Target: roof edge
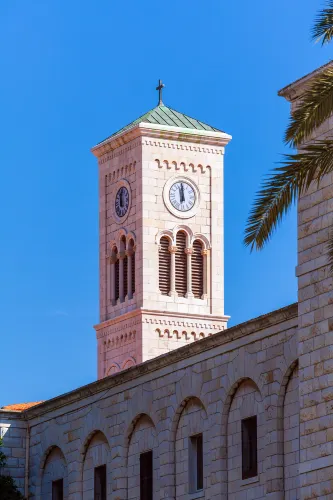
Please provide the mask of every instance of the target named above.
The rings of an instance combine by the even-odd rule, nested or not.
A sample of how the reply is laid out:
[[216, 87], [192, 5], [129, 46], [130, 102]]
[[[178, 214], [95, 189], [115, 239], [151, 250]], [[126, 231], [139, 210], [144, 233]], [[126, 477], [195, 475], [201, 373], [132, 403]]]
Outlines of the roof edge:
[[300, 95], [302, 87], [305, 83], [320, 73], [325, 69], [333, 65], [333, 60], [330, 60], [329, 62], [317, 68], [311, 72], [305, 75], [284, 87], [278, 91], [278, 96], [284, 97], [287, 101], [292, 101]]
[[190, 142], [215, 146], [220, 146], [225, 147], [232, 138], [232, 136], [223, 132], [219, 132], [184, 128], [175, 126], [163, 125], [140, 122], [132, 127], [120, 132], [98, 144], [91, 149], [91, 152], [98, 158], [107, 153], [141, 136]]

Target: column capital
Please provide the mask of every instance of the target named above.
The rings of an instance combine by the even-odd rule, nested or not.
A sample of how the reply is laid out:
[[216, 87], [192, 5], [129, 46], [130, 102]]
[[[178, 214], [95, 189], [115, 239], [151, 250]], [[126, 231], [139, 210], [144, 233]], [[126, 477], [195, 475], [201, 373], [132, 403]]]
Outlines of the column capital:
[[201, 255], [203, 256], [207, 256], [209, 254], [210, 250], [208, 249], [204, 249], [201, 251]]
[[175, 254], [178, 250], [176, 246], [174, 246], [170, 245], [168, 248], [168, 249], [171, 254]]
[[193, 247], [187, 247], [189, 248], [185, 248], [185, 254], [190, 255], [194, 254], [193, 253]]
[[117, 257], [119, 260], [123, 260], [126, 256], [126, 252], [125, 251], [121, 251], [123, 252], [119, 252], [117, 255]]
[[134, 250], [133, 249], [130, 249], [126, 250], [125, 254], [129, 257], [130, 257], [134, 254]]
[[109, 259], [110, 264], [115, 264], [118, 259], [117, 255], [114, 254], [110, 256]]

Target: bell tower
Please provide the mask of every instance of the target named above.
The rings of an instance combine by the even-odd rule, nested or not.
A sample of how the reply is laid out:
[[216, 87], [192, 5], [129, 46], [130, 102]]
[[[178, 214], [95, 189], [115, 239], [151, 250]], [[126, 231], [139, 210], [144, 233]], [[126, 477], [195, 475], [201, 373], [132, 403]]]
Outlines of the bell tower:
[[225, 329], [228, 318], [224, 313], [223, 222], [223, 168], [224, 150], [231, 136], [200, 121], [185, 115], [163, 104], [162, 97], [163, 84], [159, 81], [159, 105], [92, 148], [93, 154], [97, 157], [99, 169], [100, 265], [100, 323], [95, 326], [98, 346], [98, 378], [104, 377]]

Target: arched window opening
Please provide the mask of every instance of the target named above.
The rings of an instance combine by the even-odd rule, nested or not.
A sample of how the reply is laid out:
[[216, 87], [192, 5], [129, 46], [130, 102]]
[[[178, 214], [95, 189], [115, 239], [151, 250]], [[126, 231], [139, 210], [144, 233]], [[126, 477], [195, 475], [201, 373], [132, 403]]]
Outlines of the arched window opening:
[[125, 252], [126, 250], [126, 240], [124, 235], [121, 239], [121, 253], [123, 260], [123, 274], [122, 278], [123, 284], [123, 299], [125, 299], [128, 294], [128, 258]]
[[204, 292], [203, 279], [203, 267], [204, 265], [202, 252], [203, 248], [202, 242], [199, 240], [195, 240], [193, 244], [192, 263], [192, 290], [194, 297], [198, 298], [202, 298]]
[[115, 284], [114, 282], [115, 288], [115, 300], [116, 302], [119, 298], [119, 260], [118, 257], [114, 265], [115, 267], [115, 280], [114, 278]]
[[134, 242], [132, 238], [129, 242], [128, 246], [129, 266], [127, 266], [131, 269], [128, 269], [129, 281], [131, 291], [131, 295], [133, 296], [135, 292], [135, 259]]
[[170, 240], [164, 236], [160, 239], [159, 256], [159, 288], [162, 295], [168, 295], [170, 291], [171, 264], [171, 255], [169, 251]]
[[175, 286], [177, 293], [179, 297], [185, 297], [187, 290], [187, 256], [185, 252], [186, 246], [186, 235], [184, 231], [179, 231], [176, 236], [176, 241], [177, 251], [175, 255]]

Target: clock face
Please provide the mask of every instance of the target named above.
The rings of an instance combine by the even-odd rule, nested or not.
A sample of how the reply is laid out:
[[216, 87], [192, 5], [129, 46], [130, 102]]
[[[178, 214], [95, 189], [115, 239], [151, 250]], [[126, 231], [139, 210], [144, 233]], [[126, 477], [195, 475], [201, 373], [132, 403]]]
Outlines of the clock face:
[[175, 209], [181, 212], [186, 212], [192, 209], [194, 205], [196, 200], [196, 196], [194, 190], [192, 186], [186, 182], [180, 181], [176, 181], [171, 187], [169, 193], [169, 198], [172, 205]]
[[122, 217], [127, 213], [129, 206], [129, 193], [126, 187], [122, 186], [117, 192], [115, 199], [115, 211], [118, 217]]

